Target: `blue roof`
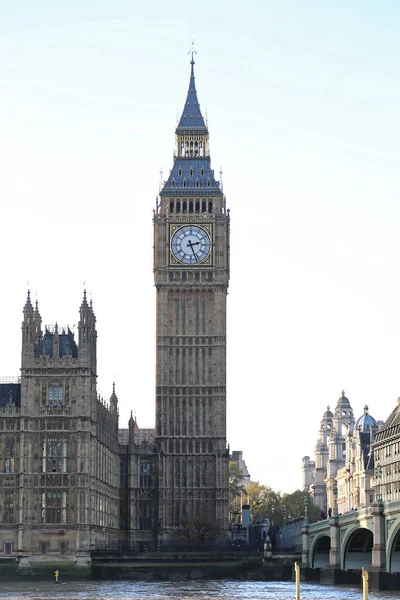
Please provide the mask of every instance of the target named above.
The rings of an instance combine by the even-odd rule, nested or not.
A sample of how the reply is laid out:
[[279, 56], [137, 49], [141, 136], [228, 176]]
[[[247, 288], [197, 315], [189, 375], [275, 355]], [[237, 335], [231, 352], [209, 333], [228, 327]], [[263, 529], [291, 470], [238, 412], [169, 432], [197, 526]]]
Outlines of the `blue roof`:
[[359, 431], [365, 433], [369, 431], [371, 426], [375, 426], [377, 425], [376, 421], [368, 412], [368, 407], [369, 406], [365, 405], [364, 410], [364, 414], [360, 417], [357, 420], [355, 424], [355, 431]]
[[[71, 356], [74, 358], [78, 358], [78, 349], [74, 338], [74, 334], [68, 329], [67, 333], [64, 332], [58, 336], [59, 340], [59, 356]], [[37, 346], [35, 349], [36, 356], [44, 355], [53, 358], [53, 352], [54, 334], [47, 329], [46, 330], [41, 345]]]
[[10, 401], [14, 403], [18, 407], [20, 406], [21, 392], [21, 383], [4, 383], [0, 385], [0, 407], [5, 407]]
[[177, 158], [174, 163], [173, 167], [160, 195], [184, 195], [188, 194], [190, 195], [194, 193], [209, 196], [222, 195], [219, 183], [215, 178], [213, 170], [211, 168], [209, 160], [205, 158], [199, 158]]
[[193, 131], [207, 133], [207, 128], [201, 112], [196, 90], [194, 72], [194, 61], [192, 57], [191, 64], [191, 72], [188, 93], [182, 114], [176, 130], [177, 133], [182, 133], [187, 129]]

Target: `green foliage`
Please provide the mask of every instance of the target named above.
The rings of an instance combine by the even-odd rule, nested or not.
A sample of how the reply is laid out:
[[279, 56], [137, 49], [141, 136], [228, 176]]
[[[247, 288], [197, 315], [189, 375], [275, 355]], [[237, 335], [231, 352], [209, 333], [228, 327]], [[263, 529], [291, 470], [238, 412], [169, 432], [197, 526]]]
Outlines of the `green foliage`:
[[304, 516], [305, 510], [304, 499], [307, 498], [308, 518], [310, 522], [316, 522], [320, 517], [320, 508], [313, 504], [313, 500], [309, 492], [304, 492], [299, 489], [290, 494], [284, 494], [282, 497], [282, 505], [284, 505], [286, 509], [286, 516], [287, 520], [292, 520]]
[[271, 487], [261, 484], [258, 482], [251, 482], [246, 489], [246, 493], [248, 497], [250, 506], [250, 514], [252, 523], [255, 523], [259, 518], [264, 517], [269, 518], [270, 522], [279, 525], [283, 523], [283, 518], [281, 502], [281, 496], [279, 492], [275, 492]]
[[320, 511], [319, 507], [315, 506], [309, 492], [304, 492], [297, 490], [291, 494], [275, 492], [271, 487], [253, 481], [246, 489], [246, 493], [249, 499], [251, 520], [254, 524], [259, 518], [266, 517], [269, 519], [271, 524], [282, 526], [286, 520], [287, 522], [304, 516], [305, 510], [304, 499], [307, 498], [308, 518], [310, 522], [316, 522], [320, 517]]
[[231, 461], [229, 463], [229, 505], [230, 523], [237, 526], [240, 522], [241, 509], [242, 495], [244, 491], [243, 483], [243, 475], [237, 462]]
[[243, 481], [243, 475], [241, 470], [237, 462], [231, 461], [229, 463], [229, 500], [232, 501], [239, 496], [244, 492]]

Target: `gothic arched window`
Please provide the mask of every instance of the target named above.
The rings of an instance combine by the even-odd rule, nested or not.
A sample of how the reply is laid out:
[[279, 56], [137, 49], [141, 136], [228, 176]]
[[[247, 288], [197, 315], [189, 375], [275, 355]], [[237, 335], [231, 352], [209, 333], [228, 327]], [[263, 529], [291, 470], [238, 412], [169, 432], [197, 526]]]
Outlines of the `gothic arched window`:
[[15, 473], [15, 442], [14, 438], [8, 438], [5, 442], [5, 473]]
[[213, 205], [212, 201], [209, 201], [208, 204], [208, 212], [211, 213], [212, 211]]
[[190, 201], [189, 204], [189, 213], [193, 213], [193, 201]]
[[43, 440], [42, 459], [42, 472], [47, 473], [67, 473], [68, 446], [67, 438], [48, 438]]
[[56, 407], [61, 407], [63, 404], [63, 387], [61, 383], [54, 383], [49, 386], [48, 395], [48, 406], [53, 408]]

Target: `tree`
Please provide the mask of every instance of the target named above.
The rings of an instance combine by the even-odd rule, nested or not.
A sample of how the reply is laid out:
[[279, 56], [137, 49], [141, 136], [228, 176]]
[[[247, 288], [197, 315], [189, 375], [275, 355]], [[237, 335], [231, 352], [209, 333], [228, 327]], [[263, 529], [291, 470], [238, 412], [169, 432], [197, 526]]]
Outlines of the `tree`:
[[259, 482], [251, 482], [246, 489], [246, 493], [248, 497], [250, 506], [250, 514], [252, 523], [255, 523], [259, 518], [266, 517], [269, 519], [271, 524], [278, 525], [283, 524], [283, 517], [280, 492], [276, 492], [269, 486], [260, 484]]
[[218, 525], [208, 513], [204, 512], [196, 516], [192, 516], [184, 515], [181, 519], [179, 526], [175, 533], [175, 538], [179, 540], [184, 540], [192, 542], [203, 542], [206, 540], [215, 540], [219, 537], [220, 529]]
[[315, 505], [309, 492], [304, 492], [299, 489], [290, 494], [284, 494], [282, 497], [282, 506], [285, 506], [286, 512], [286, 519], [291, 520], [303, 517], [305, 513], [305, 508], [304, 499], [307, 498], [308, 518], [310, 522], [316, 522], [320, 517], [320, 508]]
[[239, 525], [240, 521], [242, 495], [244, 491], [243, 482], [243, 474], [237, 462], [231, 461], [229, 463], [229, 509], [230, 521], [232, 525]]

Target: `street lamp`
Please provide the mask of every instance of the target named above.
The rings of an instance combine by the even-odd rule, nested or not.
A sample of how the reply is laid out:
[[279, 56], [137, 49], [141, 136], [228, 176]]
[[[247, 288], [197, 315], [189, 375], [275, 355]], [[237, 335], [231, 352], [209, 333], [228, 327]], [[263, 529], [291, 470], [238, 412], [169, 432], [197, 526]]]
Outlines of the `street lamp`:
[[305, 494], [304, 499], [304, 526], [308, 526], [308, 498]]
[[375, 491], [376, 498], [376, 502], [380, 504], [381, 502], [382, 504], [381, 488], [382, 468], [378, 460], [377, 463], [374, 469], [374, 478], [376, 482], [376, 493]]
[[338, 516], [338, 504], [337, 500], [338, 494], [338, 488], [336, 480], [333, 485], [334, 504], [333, 514], [335, 518], [336, 517]]

